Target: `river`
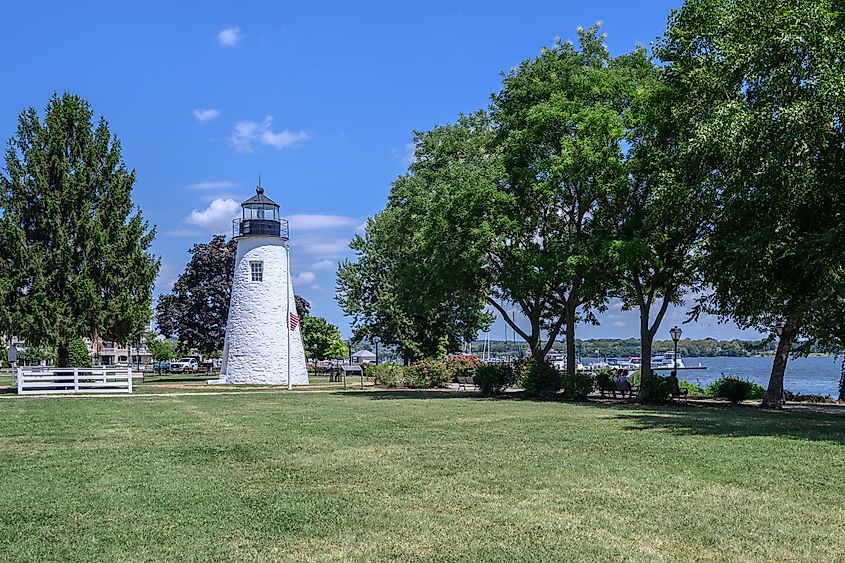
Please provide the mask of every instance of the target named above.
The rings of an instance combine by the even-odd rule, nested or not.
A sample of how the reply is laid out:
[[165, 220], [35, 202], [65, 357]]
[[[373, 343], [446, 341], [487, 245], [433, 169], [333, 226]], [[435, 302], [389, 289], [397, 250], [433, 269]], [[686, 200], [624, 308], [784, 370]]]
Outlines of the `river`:
[[[702, 388], [722, 375], [734, 375], [755, 382], [767, 388], [773, 361], [773, 357], [699, 357], [681, 358], [687, 368], [700, 365], [708, 367], [703, 370], [679, 370], [679, 378], [699, 384]], [[785, 388], [790, 391], [805, 394], [829, 395], [835, 399], [838, 395], [842, 358], [836, 359], [830, 356], [815, 356], [803, 358], [789, 358], [785, 375]], [[595, 359], [583, 358], [583, 363], [592, 363]]]

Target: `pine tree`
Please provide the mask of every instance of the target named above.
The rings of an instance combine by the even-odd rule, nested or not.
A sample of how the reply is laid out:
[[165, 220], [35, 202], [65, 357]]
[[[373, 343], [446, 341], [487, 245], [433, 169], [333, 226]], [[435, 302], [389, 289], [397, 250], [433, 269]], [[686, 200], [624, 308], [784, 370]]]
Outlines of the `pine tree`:
[[95, 123], [89, 104], [77, 95], [52, 96], [42, 121], [33, 107], [20, 114], [16, 135], [9, 141], [5, 156], [6, 174], [0, 174], [0, 300], [7, 314], [0, 321], [0, 332], [22, 335], [30, 346], [57, 346], [59, 367], [69, 364], [68, 344], [76, 338], [95, 335], [117, 342], [138, 341], [149, 318], [153, 287], [159, 268], [159, 260], [148, 251], [155, 235], [130, 197], [136, 176], [122, 161], [120, 141], [112, 135], [103, 117]]

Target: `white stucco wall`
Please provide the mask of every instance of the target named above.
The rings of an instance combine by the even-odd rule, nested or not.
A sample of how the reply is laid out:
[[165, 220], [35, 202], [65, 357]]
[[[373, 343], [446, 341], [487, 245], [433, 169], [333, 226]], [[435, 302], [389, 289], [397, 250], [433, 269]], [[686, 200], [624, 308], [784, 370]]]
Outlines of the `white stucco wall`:
[[[249, 236], [238, 239], [235, 268], [221, 369], [221, 378], [228, 383], [259, 384], [287, 384], [288, 357], [287, 312], [296, 313], [294, 291], [288, 265], [284, 241], [276, 237]], [[300, 327], [296, 327], [290, 334], [290, 366], [291, 380], [294, 385], [308, 384], [308, 377]], [[261, 261], [263, 265], [263, 282], [253, 282], [250, 266], [250, 261]]]

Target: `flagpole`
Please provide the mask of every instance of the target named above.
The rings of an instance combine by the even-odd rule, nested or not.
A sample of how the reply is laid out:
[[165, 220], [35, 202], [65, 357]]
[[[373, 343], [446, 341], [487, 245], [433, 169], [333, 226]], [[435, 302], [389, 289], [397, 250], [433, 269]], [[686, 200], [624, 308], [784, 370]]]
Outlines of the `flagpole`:
[[287, 274], [288, 278], [286, 287], [287, 307], [286, 325], [287, 331], [287, 386], [288, 390], [292, 390], [291, 371], [291, 356], [290, 337], [291, 329], [290, 306], [290, 289], [291, 285], [290, 266], [290, 254], [289, 241], [287, 241], [285, 245], [286, 250]]

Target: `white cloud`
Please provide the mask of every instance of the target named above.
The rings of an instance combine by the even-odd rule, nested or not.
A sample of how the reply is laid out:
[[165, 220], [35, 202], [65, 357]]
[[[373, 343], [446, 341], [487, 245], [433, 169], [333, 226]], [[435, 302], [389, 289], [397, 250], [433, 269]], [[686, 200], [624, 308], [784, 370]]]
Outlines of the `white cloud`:
[[325, 259], [326, 260], [321, 260], [310, 265], [310, 269], [318, 271], [332, 271], [336, 269], [337, 263], [336, 261]]
[[304, 271], [297, 275], [294, 279], [294, 283], [301, 284], [309, 284], [315, 281], [316, 275], [312, 272], [308, 271]]
[[220, 111], [216, 109], [194, 109], [193, 114], [194, 118], [200, 123], [204, 123], [212, 120], [216, 118], [220, 115]]
[[228, 181], [211, 181], [209, 182], [201, 182], [189, 185], [188, 188], [194, 190], [207, 190], [228, 189], [236, 187], [238, 185], [236, 183]]
[[346, 238], [303, 237], [299, 238], [294, 236], [292, 240], [292, 252], [315, 259], [329, 259], [344, 256], [348, 250], [350, 239]]
[[262, 123], [252, 121], [242, 121], [236, 122], [230, 138], [230, 142], [237, 152], [250, 153], [254, 151], [253, 145], [254, 141], [280, 150], [289, 147], [296, 146], [308, 140], [310, 136], [304, 131], [290, 131], [286, 129], [280, 132], [275, 132], [271, 130], [273, 115], [267, 115]]
[[314, 214], [296, 214], [289, 217], [292, 231], [309, 231], [333, 229], [353, 226], [358, 223], [358, 219], [350, 217], [336, 215]]
[[234, 47], [243, 37], [240, 27], [230, 27], [232, 28], [227, 28], [220, 31], [217, 36], [217, 40], [219, 45], [227, 47]]
[[232, 220], [239, 214], [240, 208], [240, 203], [233, 199], [225, 199], [219, 198], [214, 200], [210, 203], [209, 207], [201, 211], [194, 209], [185, 220], [186, 223], [192, 224], [210, 230], [216, 234], [223, 234], [230, 233]]
[[395, 148], [395, 147], [390, 150], [390, 155], [392, 159], [399, 160], [404, 166], [409, 166], [416, 161], [415, 150], [416, 146], [412, 143], [407, 143], [402, 150]]

